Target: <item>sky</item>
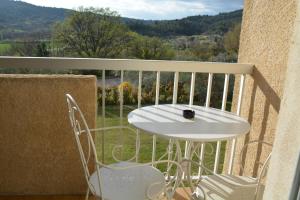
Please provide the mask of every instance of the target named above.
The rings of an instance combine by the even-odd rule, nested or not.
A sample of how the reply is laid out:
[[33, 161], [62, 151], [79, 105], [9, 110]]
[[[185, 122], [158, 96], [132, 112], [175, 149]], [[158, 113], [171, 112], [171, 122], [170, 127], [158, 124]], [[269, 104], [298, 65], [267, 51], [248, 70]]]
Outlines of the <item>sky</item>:
[[213, 15], [217, 14], [221, 12], [227, 12], [243, 8], [243, 0], [21, 0], [29, 3], [41, 6], [55, 7], [72, 9], [77, 8], [80, 6], [89, 7], [97, 7], [99, 8], [104, 7], [104, 8], [108, 7], [112, 10], [117, 11], [121, 16], [126, 17], [141, 19], [179, 19], [188, 16], [203, 14]]

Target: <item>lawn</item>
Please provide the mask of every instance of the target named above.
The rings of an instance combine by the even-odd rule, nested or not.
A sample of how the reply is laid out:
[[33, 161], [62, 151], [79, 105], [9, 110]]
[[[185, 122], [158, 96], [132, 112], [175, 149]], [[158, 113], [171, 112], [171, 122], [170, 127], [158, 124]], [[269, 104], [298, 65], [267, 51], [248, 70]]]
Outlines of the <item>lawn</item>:
[[[109, 164], [114, 162], [112, 151], [115, 146], [118, 145], [124, 144], [123, 148], [121, 148], [116, 151], [116, 155], [119, 159], [123, 160], [127, 160], [135, 155], [135, 150], [136, 132], [133, 133], [127, 130], [120, 130], [112, 130], [98, 133], [95, 140], [99, 160], [104, 161], [104, 163]], [[127, 121], [127, 116], [129, 112], [136, 108], [135, 106], [124, 106], [123, 113], [123, 118], [120, 118], [120, 106], [106, 106], [105, 118], [103, 118], [101, 112], [98, 115], [97, 122], [97, 126], [100, 127], [118, 126], [122, 124], [125, 125], [129, 125]], [[152, 157], [152, 136], [142, 131], [141, 130], [140, 135], [141, 146], [139, 156], [139, 162], [150, 162]], [[163, 138], [157, 138], [156, 155], [156, 159], [160, 158], [166, 151], [169, 141]], [[212, 151], [208, 147], [205, 156], [204, 164], [211, 169], [213, 169], [214, 162], [215, 156], [215, 149], [214, 147], [213, 153], [209, 153]], [[225, 149], [225, 142], [222, 144], [220, 160], [219, 171], [222, 171]], [[183, 150], [184, 151], [185, 142], [181, 141], [180, 143]], [[193, 172], [197, 173], [198, 171], [196, 167], [193, 167]], [[215, 142], [211, 144], [215, 147], [216, 146]], [[99, 111], [102, 111], [100, 106]], [[104, 146], [104, 152], [102, 151]]]
[[0, 55], [1, 55], [6, 52], [11, 48], [11, 44], [7, 43], [0, 43]]

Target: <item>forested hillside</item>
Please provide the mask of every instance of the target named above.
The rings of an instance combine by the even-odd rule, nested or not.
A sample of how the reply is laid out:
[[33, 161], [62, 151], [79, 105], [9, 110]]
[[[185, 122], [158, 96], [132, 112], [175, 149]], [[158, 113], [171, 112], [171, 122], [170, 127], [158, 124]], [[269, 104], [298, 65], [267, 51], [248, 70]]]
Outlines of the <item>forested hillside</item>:
[[11, 39], [28, 37], [37, 38], [41, 38], [50, 37], [50, 31], [53, 24], [58, 21], [63, 21], [67, 15], [70, 11], [66, 9], [42, 7], [34, 5], [19, 1], [5, 0], [1, 0], [0, 5], [0, 39]]
[[[70, 14], [75, 11], [59, 8], [40, 7], [20, 1], [6, 0], [1, 0], [0, 7], [0, 40], [9, 40], [29, 38], [40, 39], [48, 39], [51, 35], [52, 26], [57, 22], [61, 22]], [[122, 18], [122, 22], [126, 24], [131, 30], [140, 34], [150, 36], [166, 37], [175, 36], [181, 36], [188, 35], [186, 36], [205, 34], [217, 34], [222, 35], [232, 28], [234, 24], [241, 22], [242, 14], [242, 10], [238, 10], [231, 12], [218, 14], [220, 15], [210, 16], [204, 15], [192, 16], [181, 19], [173, 20], [143, 20], [127, 18]]]
[[164, 37], [188, 35], [186, 36], [205, 34], [216, 34], [223, 35], [227, 32], [232, 28], [234, 24], [241, 22], [242, 16], [242, 10], [232, 11], [234, 12], [225, 13], [221, 13], [217, 15], [213, 16], [204, 15], [192, 16], [181, 19], [175, 20], [157, 20], [153, 21], [149, 20], [142, 20], [128, 19], [124, 18], [123, 21], [133, 30], [141, 34], [151, 36], [162, 36]]

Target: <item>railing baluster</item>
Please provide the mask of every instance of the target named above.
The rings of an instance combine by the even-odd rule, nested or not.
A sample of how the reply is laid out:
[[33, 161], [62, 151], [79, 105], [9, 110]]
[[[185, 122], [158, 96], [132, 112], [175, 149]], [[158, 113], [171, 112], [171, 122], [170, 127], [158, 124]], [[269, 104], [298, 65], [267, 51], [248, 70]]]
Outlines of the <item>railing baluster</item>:
[[[212, 83], [213, 77], [213, 73], [209, 73], [208, 79], [207, 92], [206, 98], [205, 107], [209, 107], [210, 105], [211, 95]], [[205, 143], [202, 143], [201, 146], [200, 159], [200, 163], [201, 165], [204, 159], [205, 149]], [[202, 172], [201, 168], [199, 167], [198, 175], [201, 176]]]
[[[228, 92], [229, 78], [229, 74], [225, 74], [224, 87], [223, 91], [222, 106], [222, 111], [225, 111], [226, 110], [227, 98]], [[218, 172], [219, 164], [220, 155], [221, 145], [221, 141], [218, 141], [217, 143], [215, 159], [214, 168], [214, 173], [217, 173]]]
[[159, 91], [160, 87], [160, 71], [157, 71], [156, 78], [156, 94], [155, 101], [155, 105], [158, 105], [159, 103], [159, 95], [160, 89]]
[[224, 87], [223, 91], [222, 106], [222, 111], [225, 111], [226, 110], [227, 98], [228, 94], [229, 78], [230, 75], [229, 74], [225, 74]]
[[[177, 102], [178, 85], [179, 76], [179, 72], [177, 70], [174, 74], [174, 79], [173, 94], [173, 99], [172, 104], [176, 104]], [[173, 152], [172, 148], [173, 149], [172, 141], [170, 138], [169, 143], [168, 155], [168, 159], [169, 161], [172, 157], [172, 150]], [[168, 169], [170, 165], [170, 164], [169, 162], [168, 165]]]
[[124, 76], [124, 72], [125, 71], [121, 70], [120, 85], [119, 89], [120, 91], [119, 90], [120, 94], [120, 124], [122, 127], [123, 123], [123, 107], [124, 101], [123, 92], [123, 88]]
[[205, 107], [209, 107], [210, 105], [211, 95], [212, 83], [213, 77], [213, 73], [209, 73], [208, 82], [207, 89], [207, 93], [206, 98]]
[[193, 105], [194, 96], [195, 84], [195, 80], [196, 72], [193, 72], [191, 75], [191, 83], [190, 92], [189, 105]]
[[[241, 113], [242, 99], [244, 90], [245, 76], [245, 74], [242, 74], [241, 76], [239, 92], [237, 108], [237, 113], [235, 114], [240, 115]], [[236, 144], [237, 140], [236, 138], [232, 140], [230, 156], [228, 171], [228, 174], [232, 174], [234, 161], [235, 156]]]
[[[191, 106], [193, 105], [194, 95], [195, 86], [195, 82], [196, 72], [192, 72], [191, 77], [191, 85], [190, 90], [189, 105]], [[188, 146], [188, 141], [186, 141], [185, 146], [185, 150], [184, 157], [186, 158], [188, 157], [187, 153], [189, 152], [187, 150]]]
[[141, 106], [141, 100], [142, 86], [142, 71], [139, 71], [139, 75], [138, 86], [138, 108], [142, 107]]
[[[141, 106], [142, 92], [142, 71], [139, 71], [138, 86], [138, 108], [142, 107]], [[137, 138], [136, 140], [138, 143], [136, 150], [136, 162], [138, 162], [139, 158], [139, 150], [140, 146], [139, 148], [140, 142], [139, 143], [140, 139], [140, 130], [137, 130]]]
[[171, 103], [176, 104], [177, 103], [177, 99], [178, 87], [179, 73], [180, 72], [175, 72], [174, 75], [174, 81], [173, 96], [173, 102]]
[[[123, 91], [124, 73], [123, 69], [122, 71], [121, 69], [120, 80], [119, 92], [120, 108], [120, 126], [123, 126], [123, 106], [124, 102]], [[124, 133], [122, 127], [120, 130], [121, 136], [120, 138], [122, 146], [124, 143]], [[121, 157], [123, 157], [123, 151], [121, 151]]]
[[[105, 76], [105, 70], [102, 70], [102, 127], [105, 127], [105, 100], [106, 94], [105, 87], [106, 89]], [[104, 163], [104, 156], [105, 154], [104, 149], [105, 151], [104, 144], [104, 130], [102, 133], [102, 138], [101, 136], [102, 140], [101, 142], [102, 146], [102, 163]]]
[[238, 102], [237, 109], [237, 113], [235, 114], [239, 115], [241, 114], [242, 99], [244, 91], [245, 76], [247, 75], [243, 74], [241, 76], [240, 84], [239, 93]]
[[[156, 90], [155, 105], [158, 105], [159, 103], [159, 97], [160, 81], [160, 71], [157, 71], [156, 78]], [[153, 141], [152, 156], [152, 162], [154, 162], [156, 157], [156, 137], [157, 136], [153, 135]]]

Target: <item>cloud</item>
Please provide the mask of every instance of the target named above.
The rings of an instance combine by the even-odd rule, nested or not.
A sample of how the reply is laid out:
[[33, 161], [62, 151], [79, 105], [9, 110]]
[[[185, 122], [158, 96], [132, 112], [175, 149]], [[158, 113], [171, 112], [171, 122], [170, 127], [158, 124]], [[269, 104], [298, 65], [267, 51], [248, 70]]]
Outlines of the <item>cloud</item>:
[[243, 0], [113, 0], [69, 0], [23, 0], [23, 1], [37, 5], [47, 6], [54, 7], [62, 7], [71, 9], [76, 8], [80, 6], [89, 7], [91, 6], [96, 7], [108, 7], [118, 12], [122, 16], [134, 18], [147, 19], [175, 19], [182, 18], [187, 16], [203, 14], [216, 14], [220, 12], [225, 12], [243, 8]]

